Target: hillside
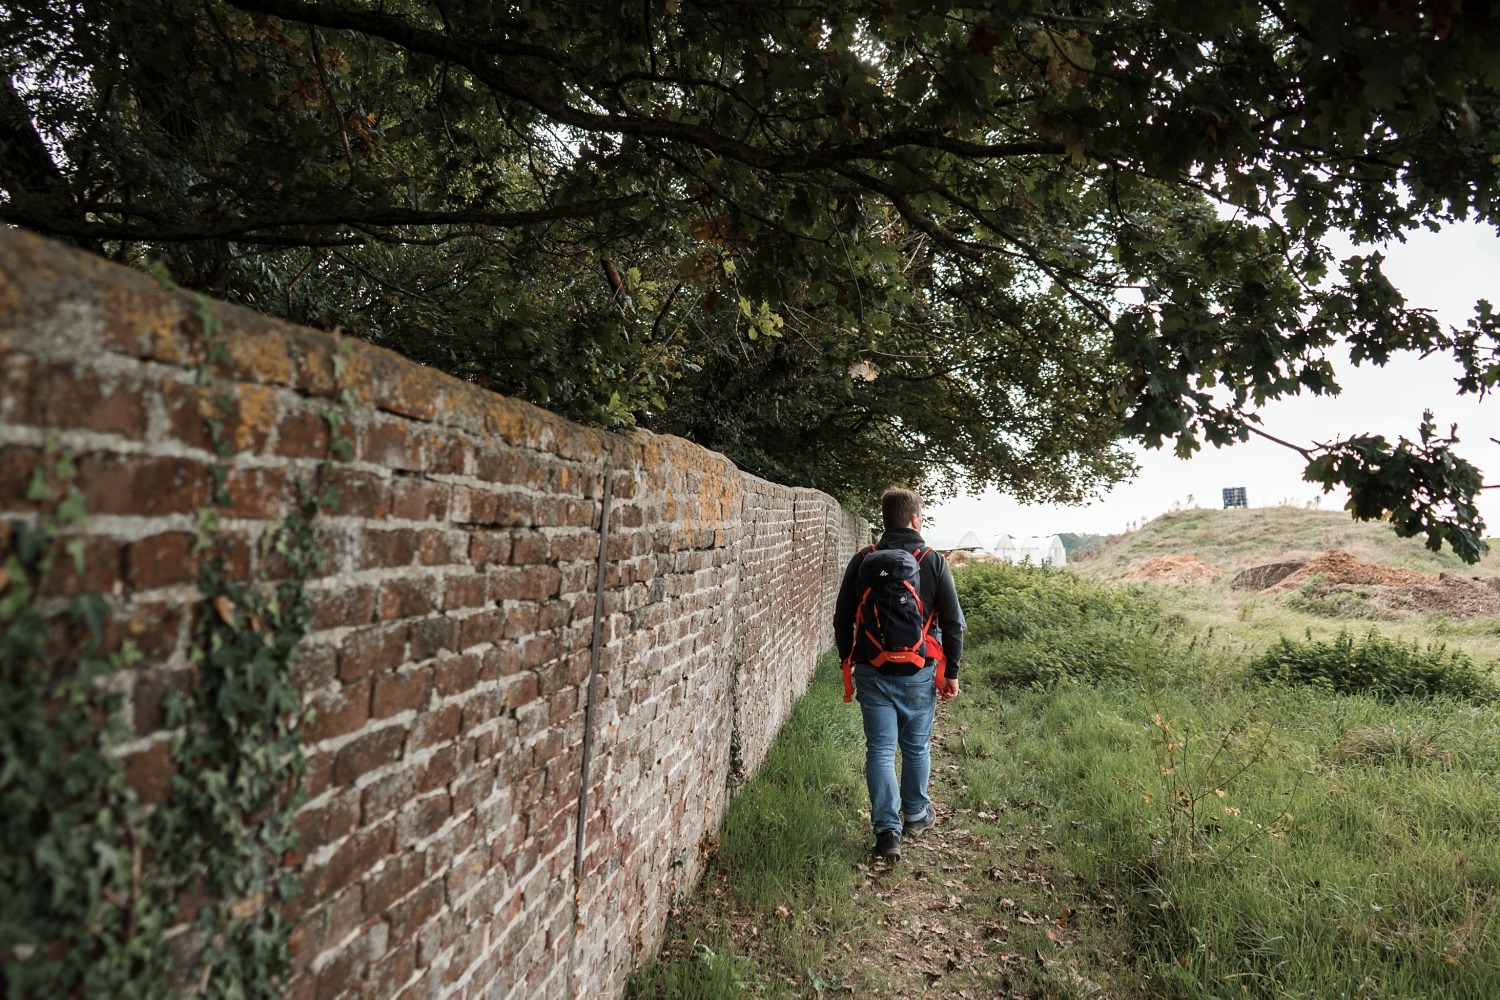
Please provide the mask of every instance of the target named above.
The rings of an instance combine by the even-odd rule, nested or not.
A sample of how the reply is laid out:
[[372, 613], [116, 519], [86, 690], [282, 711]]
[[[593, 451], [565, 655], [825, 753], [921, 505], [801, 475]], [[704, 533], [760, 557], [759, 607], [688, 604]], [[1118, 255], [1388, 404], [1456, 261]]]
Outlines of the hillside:
[[1500, 555], [1492, 554], [1476, 566], [1468, 566], [1447, 550], [1435, 553], [1426, 549], [1422, 539], [1401, 539], [1384, 523], [1355, 521], [1342, 511], [1312, 510], [1294, 507], [1269, 507], [1248, 509], [1194, 509], [1163, 514], [1133, 532], [1115, 538], [1099, 555], [1075, 565], [1080, 573], [1100, 580], [1121, 581], [1153, 559], [1165, 556], [1190, 556], [1214, 564], [1228, 579], [1241, 570], [1266, 563], [1310, 559], [1331, 549], [1342, 549], [1364, 562], [1419, 570], [1426, 573], [1450, 573], [1468, 576], [1500, 576]]

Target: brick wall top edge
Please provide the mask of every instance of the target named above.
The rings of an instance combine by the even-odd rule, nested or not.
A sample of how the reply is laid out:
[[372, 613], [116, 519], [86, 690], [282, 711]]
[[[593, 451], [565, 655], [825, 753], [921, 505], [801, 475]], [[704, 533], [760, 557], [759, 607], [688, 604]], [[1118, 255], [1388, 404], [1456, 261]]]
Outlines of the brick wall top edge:
[[[231, 363], [219, 373], [236, 380], [288, 387], [309, 396], [334, 396], [334, 360], [340, 350], [346, 352], [343, 385], [354, 388], [354, 402], [407, 418], [440, 424], [512, 445], [551, 452], [567, 460], [598, 461], [610, 447], [608, 433], [574, 424], [531, 404], [499, 395], [366, 342], [289, 324], [228, 302], [212, 301], [212, 316], [225, 337]], [[165, 288], [152, 277], [22, 230], [0, 230], [0, 351], [18, 351], [60, 359], [95, 359], [104, 351], [189, 369], [203, 358], [202, 308], [198, 296]]]
[[[671, 488], [679, 504], [704, 483], [717, 484], [721, 499], [766, 492], [813, 497], [837, 507], [835, 499], [817, 490], [777, 485], [739, 470], [727, 457], [679, 437], [640, 431], [612, 433], [575, 424], [531, 404], [499, 395], [369, 343], [279, 321], [230, 302], [212, 301], [212, 316], [225, 337], [231, 363], [220, 373], [229, 379], [282, 387], [313, 397], [335, 396], [334, 358], [345, 351], [343, 385], [352, 387], [357, 405], [470, 433], [477, 438], [547, 452], [566, 460], [598, 465], [609, 454], [618, 468], [640, 469], [652, 486]], [[200, 297], [165, 287], [148, 275], [23, 230], [0, 229], [0, 350], [95, 364], [110, 354], [191, 369], [204, 359]], [[653, 470], [674, 482], [653, 482]]]

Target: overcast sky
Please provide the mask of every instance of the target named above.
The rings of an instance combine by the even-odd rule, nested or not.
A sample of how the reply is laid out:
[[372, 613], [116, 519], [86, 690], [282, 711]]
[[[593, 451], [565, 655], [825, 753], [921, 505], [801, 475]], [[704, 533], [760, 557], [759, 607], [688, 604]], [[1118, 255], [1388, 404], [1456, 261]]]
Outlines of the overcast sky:
[[[925, 532], [932, 541], [955, 540], [971, 529], [990, 545], [998, 534], [1031, 535], [1064, 532], [1113, 534], [1179, 506], [1221, 507], [1221, 489], [1243, 485], [1252, 508], [1288, 503], [1340, 510], [1348, 496], [1342, 491], [1322, 496], [1320, 488], [1301, 479], [1304, 462], [1296, 452], [1254, 437], [1250, 442], [1220, 451], [1209, 447], [1190, 460], [1178, 460], [1170, 453], [1136, 449], [1141, 468], [1137, 476], [1084, 507], [1025, 506], [994, 492], [930, 506], [925, 514]], [[1432, 409], [1442, 432], [1456, 422], [1461, 443], [1454, 449], [1486, 473], [1486, 482], [1500, 482], [1500, 447], [1488, 439], [1500, 436], [1500, 401], [1458, 397], [1453, 381], [1458, 366], [1449, 359], [1404, 355], [1384, 368], [1352, 368], [1345, 358], [1334, 358], [1344, 393], [1331, 399], [1298, 398], [1269, 405], [1263, 412], [1263, 429], [1286, 440], [1307, 444], [1363, 433], [1381, 433], [1393, 441], [1402, 434], [1415, 440], [1423, 409]], [[1414, 306], [1430, 308], [1446, 323], [1463, 325], [1480, 297], [1500, 305], [1500, 238], [1490, 226], [1466, 225], [1412, 235], [1405, 244], [1386, 246], [1386, 274]], [[1481, 493], [1480, 506], [1491, 536], [1500, 534], [1500, 489]]]

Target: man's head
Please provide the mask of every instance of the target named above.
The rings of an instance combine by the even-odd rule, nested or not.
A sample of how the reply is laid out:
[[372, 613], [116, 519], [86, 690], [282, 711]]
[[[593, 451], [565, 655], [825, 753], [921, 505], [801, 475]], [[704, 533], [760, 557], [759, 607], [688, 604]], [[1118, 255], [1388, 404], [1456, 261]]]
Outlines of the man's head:
[[891, 488], [884, 492], [881, 498], [883, 525], [886, 530], [909, 528], [915, 527], [913, 519], [920, 517], [922, 510], [922, 501], [919, 495], [913, 491], [900, 488]]

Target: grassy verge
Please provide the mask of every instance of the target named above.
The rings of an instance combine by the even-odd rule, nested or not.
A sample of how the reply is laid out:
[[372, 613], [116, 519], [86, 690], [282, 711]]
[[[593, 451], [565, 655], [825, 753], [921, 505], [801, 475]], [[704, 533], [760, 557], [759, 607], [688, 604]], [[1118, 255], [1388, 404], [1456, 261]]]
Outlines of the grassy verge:
[[834, 984], [838, 973], [823, 975], [830, 943], [869, 928], [870, 918], [854, 901], [867, 824], [858, 811], [864, 796], [862, 732], [858, 712], [843, 703], [837, 664], [830, 655], [822, 659], [810, 691], [799, 701], [763, 765], [734, 797], [722, 829], [720, 845], [693, 899], [682, 901], [663, 952], [636, 975], [627, 995], [634, 998], [704, 998], [736, 996], [752, 985], [758, 994], [795, 995], [802, 984]]
[[721, 850], [659, 959], [636, 979], [634, 996], [880, 996], [1077, 998], [1380, 997], [1467, 998], [1500, 994], [1500, 733], [1494, 708], [1462, 702], [1336, 694], [1322, 687], [1259, 683], [1248, 678], [1248, 645], [1199, 632], [1161, 595], [1088, 583], [1066, 573], [981, 565], [958, 574], [971, 625], [962, 698], [941, 710], [934, 743], [934, 794], [941, 806], [939, 827], [891, 873], [868, 869], [858, 713], [841, 704], [831, 664], [826, 664], [765, 767], [736, 798]]

